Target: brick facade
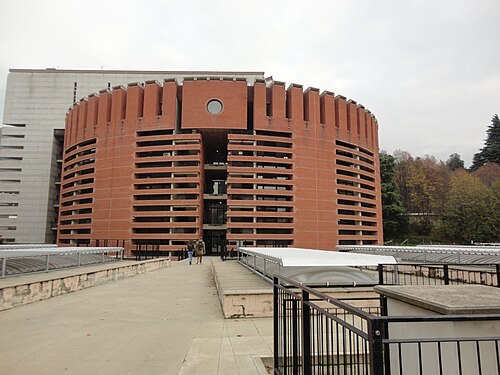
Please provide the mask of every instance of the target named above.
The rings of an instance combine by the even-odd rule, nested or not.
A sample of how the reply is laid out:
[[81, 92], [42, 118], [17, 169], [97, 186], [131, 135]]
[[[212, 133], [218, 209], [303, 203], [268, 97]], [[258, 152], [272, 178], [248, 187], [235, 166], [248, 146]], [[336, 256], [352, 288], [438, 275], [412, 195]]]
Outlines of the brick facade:
[[[165, 250], [178, 250], [190, 239], [205, 238], [209, 253], [217, 253], [225, 246], [235, 247], [237, 241], [256, 246], [290, 246], [332, 250], [336, 244], [382, 244], [382, 226], [377, 122], [374, 116], [362, 106], [341, 96], [294, 84], [286, 88], [283, 82], [248, 81], [239, 78], [201, 77], [185, 79], [181, 85], [176, 80], [152, 81], [107, 89], [83, 99], [69, 110], [66, 120], [58, 232], [58, 244], [89, 243], [98, 239], [118, 239], [127, 241], [128, 250], [139, 244], [155, 244]], [[206, 107], [211, 100], [218, 100], [223, 107], [219, 114], [210, 114]]]

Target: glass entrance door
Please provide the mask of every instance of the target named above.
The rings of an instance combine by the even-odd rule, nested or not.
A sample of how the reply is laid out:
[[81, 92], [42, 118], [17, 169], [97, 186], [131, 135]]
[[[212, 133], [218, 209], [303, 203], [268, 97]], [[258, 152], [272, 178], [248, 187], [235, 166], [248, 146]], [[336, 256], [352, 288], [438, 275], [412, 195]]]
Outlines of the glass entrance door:
[[206, 248], [206, 255], [220, 255], [223, 249], [226, 245], [226, 231], [206, 231], [204, 237]]

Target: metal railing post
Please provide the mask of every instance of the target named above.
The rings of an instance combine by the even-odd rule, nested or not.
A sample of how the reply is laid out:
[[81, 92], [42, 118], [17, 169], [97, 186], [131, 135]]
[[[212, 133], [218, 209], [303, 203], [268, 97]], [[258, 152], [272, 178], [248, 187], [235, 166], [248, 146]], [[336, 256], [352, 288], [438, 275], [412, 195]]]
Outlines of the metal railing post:
[[2, 263], [1, 274], [0, 276], [2, 277], [6, 276], [6, 266], [7, 258], [2, 258]]
[[46, 255], [46, 263], [45, 272], [48, 272], [49, 270], [49, 255]]
[[384, 285], [383, 267], [383, 264], [378, 264], [378, 273], [379, 281], [379, 285]]
[[[300, 361], [299, 359], [300, 357], [298, 339], [299, 341], [299, 322], [298, 301], [295, 299], [291, 301], [292, 305], [292, 349], [291, 347], [292, 355], [292, 375], [299, 375]], [[306, 370], [303, 372], [306, 373]]]
[[311, 375], [312, 371], [311, 364], [312, 364], [311, 357], [311, 313], [309, 303], [309, 294], [306, 290], [302, 290], [302, 299], [301, 303], [302, 317], [301, 321], [302, 331], [301, 341], [302, 351], [302, 360], [303, 370], [302, 374], [307, 375]]
[[279, 313], [278, 306], [279, 289], [278, 287], [279, 281], [278, 277], [274, 276], [273, 281], [273, 297], [274, 295], [273, 302], [273, 336], [274, 358], [274, 371], [276, 372], [279, 367], [279, 339], [278, 337], [279, 331], [278, 327], [279, 323]]
[[101, 256], [101, 261], [104, 265], [105, 259], [105, 253], [106, 252], [102, 251]]
[[496, 271], [497, 285], [495, 286], [500, 287], [500, 264], [496, 264]]
[[78, 256], [78, 267], [82, 266], [81, 265], [81, 254], [79, 251], [77, 258]]
[[375, 375], [381, 375], [390, 373], [388, 370], [387, 373], [384, 369], [384, 349], [383, 340], [385, 336], [385, 324], [383, 319], [373, 318], [369, 323], [369, 344], [371, 348], [369, 350], [370, 362], [371, 370], [370, 374]]
[[444, 284], [447, 285], [449, 285], [450, 281], [449, 274], [449, 267], [446, 263], [445, 265], [443, 265], [444, 280]]

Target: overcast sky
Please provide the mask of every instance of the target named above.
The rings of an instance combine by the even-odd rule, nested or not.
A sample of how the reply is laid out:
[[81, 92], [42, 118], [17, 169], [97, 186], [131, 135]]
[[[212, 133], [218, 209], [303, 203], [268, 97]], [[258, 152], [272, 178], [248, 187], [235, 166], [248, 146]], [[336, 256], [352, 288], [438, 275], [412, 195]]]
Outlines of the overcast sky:
[[379, 123], [380, 148], [391, 153], [397, 149], [406, 150], [415, 156], [432, 155], [445, 161], [455, 151], [470, 165], [473, 154], [483, 146], [487, 128], [493, 115], [500, 112], [500, 0], [389, 0], [263, 1], [119, 0], [0, 0], [0, 119], [3, 113], [6, 80], [9, 68], [110, 69], [141, 70], [234, 70], [261, 71], [277, 80], [332, 91], [361, 103], [375, 114]]

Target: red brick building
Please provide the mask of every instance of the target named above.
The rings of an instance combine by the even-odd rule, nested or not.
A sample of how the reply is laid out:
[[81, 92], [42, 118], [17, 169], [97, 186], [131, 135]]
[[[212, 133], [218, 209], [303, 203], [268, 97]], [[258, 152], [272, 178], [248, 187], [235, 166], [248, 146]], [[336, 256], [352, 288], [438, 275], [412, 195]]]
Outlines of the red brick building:
[[80, 101], [69, 110], [66, 120], [58, 232], [58, 244], [90, 243], [96, 240], [125, 239], [129, 249], [138, 244], [156, 244], [163, 250], [179, 249], [190, 239], [204, 237], [209, 253], [218, 253], [227, 243], [233, 248], [238, 240], [249, 246], [290, 246], [332, 250], [336, 244], [382, 244], [381, 200], [378, 149], [378, 126], [375, 117], [362, 106], [341, 96], [294, 84], [285, 89], [285, 83], [206, 77], [185, 79], [180, 85], [176, 80], [154, 81], [103, 90]]

